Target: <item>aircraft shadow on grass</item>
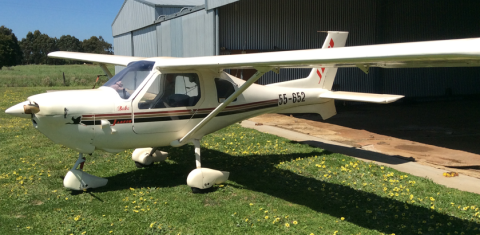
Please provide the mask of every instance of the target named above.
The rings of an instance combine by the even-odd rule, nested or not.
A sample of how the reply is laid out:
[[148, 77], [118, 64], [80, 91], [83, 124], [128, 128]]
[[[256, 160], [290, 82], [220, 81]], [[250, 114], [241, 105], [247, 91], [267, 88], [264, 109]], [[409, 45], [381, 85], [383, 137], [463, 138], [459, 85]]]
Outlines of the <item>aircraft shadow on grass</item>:
[[[327, 151], [321, 151], [309, 153], [298, 153], [283, 155], [253, 155], [241, 157], [234, 156], [214, 150], [204, 149], [202, 153], [202, 167], [231, 171], [230, 179], [244, 189], [265, 193], [292, 203], [306, 206], [315, 211], [328, 214], [337, 218], [344, 217], [350, 222], [362, 227], [389, 234], [394, 233], [417, 234], [421, 227], [424, 234], [430, 234], [425, 228], [431, 227], [436, 228], [438, 222], [443, 225], [434, 232], [446, 232], [451, 230], [452, 234], [456, 231], [473, 232], [475, 226], [480, 227], [477, 223], [449, 216], [436, 211], [402, 202], [367, 192], [357, 190], [353, 188], [299, 175], [290, 171], [274, 168], [275, 164], [285, 161], [312, 156], [322, 157], [331, 153]], [[190, 171], [195, 168], [192, 154], [194, 146], [185, 146], [181, 148], [170, 148], [164, 150], [169, 152], [169, 158], [177, 164], [162, 162], [151, 167], [120, 174], [110, 177], [108, 185], [102, 188], [94, 189], [93, 192], [103, 192], [123, 190], [133, 187], [173, 187], [186, 184], [186, 178]], [[309, 187], [315, 191], [308, 190]], [[450, 227], [446, 223], [451, 223]], [[403, 225], [403, 229], [398, 228]], [[434, 219], [429, 218], [433, 215]], [[229, 185], [233, 187], [239, 186]]]

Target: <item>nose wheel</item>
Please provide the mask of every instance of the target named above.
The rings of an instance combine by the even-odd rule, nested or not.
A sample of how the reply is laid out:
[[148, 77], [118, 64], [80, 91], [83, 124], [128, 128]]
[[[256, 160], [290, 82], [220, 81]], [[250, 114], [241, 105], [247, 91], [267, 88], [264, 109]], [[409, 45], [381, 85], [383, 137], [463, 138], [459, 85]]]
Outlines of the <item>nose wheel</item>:
[[225, 171], [220, 171], [212, 169], [206, 168], [201, 168], [200, 147], [201, 147], [199, 138], [192, 140], [195, 147], [195, 151], [196, 163], [197, 168], [190, 172], [187, 178], [187, 185], [191, 187], [193, 193], [203, 193], [207, 192], [211, 190], [210, 188], [215, 184], [219, 184], [223, 183], [227, 181], [230, 173]]
[[64, 187], [74, 190], [84, 190], [90, 188], [96, 188], [101, 187], [106, 185], [109, 179], [106, 179], [91, 175], [83, 171], [84, 164], [86, 160], [82, 153], [79, 153], [79, 157], [76, 162], [72, 169], [67, 173], [64, 179]]

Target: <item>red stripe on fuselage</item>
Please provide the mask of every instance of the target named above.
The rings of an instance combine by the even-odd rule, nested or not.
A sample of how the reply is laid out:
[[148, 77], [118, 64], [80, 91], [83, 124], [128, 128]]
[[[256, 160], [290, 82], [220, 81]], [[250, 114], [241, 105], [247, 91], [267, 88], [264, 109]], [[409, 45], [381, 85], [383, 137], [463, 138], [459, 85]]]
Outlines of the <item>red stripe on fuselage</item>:
[[[188, 110], [174, 110], [170, 111], [148, 112], [137, 112], [133, 114], [135, 115], [139, 115], [158, 114], [172, 114], [185, 113], [187, 114], [192, 113], [193, 115], [192, 111]], [[256, 102], [239, 105], [231, 106], [226, 106], [225, 111], [233, 109], [236, 109], [249, 106], [262, 104], [265, 103], [275, 103], [278, 101], [274, 99], [275, 100], [271, 100]], [[83, 118], [94, 117], [110, 117], [115, 116], [113, 117], [124, 116], [131, 116], [131, 113], [116, 113], [112, 114], [108, 114], [88, 115], [82, 115]], [[197, 112], [204, 112], [208, 111], [209, 112], [213, 111], [216, 108], [208, 108], [204, 109], [198, 109]]]

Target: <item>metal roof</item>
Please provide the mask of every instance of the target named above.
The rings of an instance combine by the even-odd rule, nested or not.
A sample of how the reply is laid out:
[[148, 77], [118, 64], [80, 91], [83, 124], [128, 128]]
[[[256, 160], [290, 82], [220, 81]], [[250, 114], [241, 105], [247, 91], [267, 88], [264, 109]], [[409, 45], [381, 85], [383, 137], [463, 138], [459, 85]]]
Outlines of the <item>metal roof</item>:
[[174, 6], [197, 6], [205, 4], [205, 0], [135, 0], [137, 1], [145, 3], [150, 5], [157, 6], [169, 6], [167, 7]]

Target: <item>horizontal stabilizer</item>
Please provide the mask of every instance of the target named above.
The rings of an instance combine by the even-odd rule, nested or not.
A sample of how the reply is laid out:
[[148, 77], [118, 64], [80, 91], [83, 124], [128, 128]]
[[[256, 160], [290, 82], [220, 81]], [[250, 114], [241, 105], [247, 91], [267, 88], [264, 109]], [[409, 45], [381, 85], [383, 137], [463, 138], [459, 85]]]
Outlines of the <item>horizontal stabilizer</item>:
[[404, 97], [405, 96], [399, 95], [376, 94], [368, 93], [345, 92], [343, 91], [337, 91], [335, 92], [327, 92], [323, 93], [318, 97], [322, 98], [326, 98], [339, 100], [352, 101], [362, 102], [375, 103], [390, 103], [398, 100]]

